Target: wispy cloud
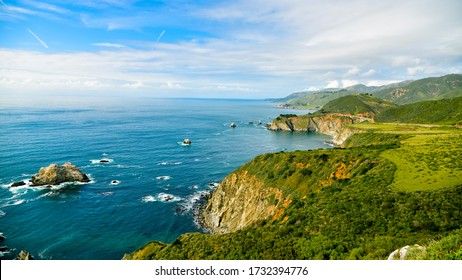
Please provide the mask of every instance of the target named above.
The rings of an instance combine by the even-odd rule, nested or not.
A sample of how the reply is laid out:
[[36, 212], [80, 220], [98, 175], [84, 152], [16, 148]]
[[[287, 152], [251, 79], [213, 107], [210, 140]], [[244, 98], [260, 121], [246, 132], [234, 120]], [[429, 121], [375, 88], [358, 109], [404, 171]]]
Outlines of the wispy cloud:
[[52, 4], [41, 1], [43, 2], [41, 2], [30, 0], [22, 0], [22, 4], [23, 3], [35, 9], [42, 10], [59, 14], [69, 14], [72, 12], [71, 11], [65, 8]]
[[[109, 0], [95, 1], [61, 2], [44, 0], [42, 6], [33, 0], [28, 0], [8, 11], [26, 18], [45, 19], [55, 24], [47, 15], [65, 18], [60, 14], [69, 9], [70, 15], [60, 31], [76, 30], [75, 40], [58, 52], [53, 45], [53, 53], [28, 52], [4, 48], [0, 60], [1, 76], [5, 85], [17, 84], [32, 89], [65, 88], [69, 84], [81, 88], [121, 90], [126, 89], [150, 92], [220, 92], [238, 95], [252, 94], [259, 97], [280, 96], [303, 89], [329, 86], [342, 87], [356, 82], [375, 84], [462, 71], [462, 18], [460, 12], [462, 4], [461, 0], [443, 0], [439, 2], [416, 0], [371, 1], [367, 0], [337, 1], [291, 0], [253, 0], [215, 1], [205, 4], [189, 3], [186, 8], [183, 1], [158, 2], [148, 8], [135, 1]], [[61, 36], [47, 33], [47, 38], [74, 40], [73, 36]], [[46, 44], [29, 29], [27, 30], [47, 49]], [[104, 49], [88, 50], [89, 45]], [[48, 77], [43, 70], [43, 65], [47, 66]], [[81, 38], [81, 46], [75, 43]]]
[[159, 42], [162, 37], [165, 33], [165, 30], [163, 30], [158, 37], [156, 41]]
[[112, 43], [104, 42], [102, 43], [94, 43], [91, 45], [100, 47], [117, 48], [124, 48], [128, 47], [122, 44]]
[[32, 31], [28, 28], [27, 27], [28, 32], [36, 38], [40, 43], [44, 47], [47, 49], [49, 48], [47, 44], [42, 40]]

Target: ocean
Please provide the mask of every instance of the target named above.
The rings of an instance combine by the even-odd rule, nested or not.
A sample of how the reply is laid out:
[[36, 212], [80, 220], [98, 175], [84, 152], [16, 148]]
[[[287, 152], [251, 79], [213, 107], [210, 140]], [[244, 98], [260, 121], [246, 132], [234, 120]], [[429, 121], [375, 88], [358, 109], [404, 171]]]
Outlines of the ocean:
[[[27, 250], [37, 259], [108, 260], [121, 259], [125, 253], [131, 252], [150, 241], [155, 240], [170, 243], [183, 233], [202, 231], [195, 222], [193, 212], [201, 195], [208, 192], [228, 174], [257, 155], [271, 152], [327, 148], [327, 136], [315, 134], [274, 132], [266, 130], [264, 125], [282, 113], [308, 113], [303, 111], [276, 108], [274, 103], [265, 101], [194, 99], [165, 99], [143, 98], [135, 101], [113, 102], [105, 105], [97, 104], [66, 106], [61, 105], [16, 107], [0, 106], [0, 186], [0, 232], [6, 239], [0, 244], [6, 252], [0, 253], [0, 259], [12, 259], [22, 250]], [[9, 188], [10, 183], [29, 179], [42, 167], [55, 163], [62, 164], [69, 161], [90, 176], [92, 181], [87, 184], [73, 184], [50, 188], [15, 187]], [[186, 146], [181, 144], [184, 138], [190, 138], [193, 144]], [[236, 124], [235, 128], [229, 127], [232, 122]]]

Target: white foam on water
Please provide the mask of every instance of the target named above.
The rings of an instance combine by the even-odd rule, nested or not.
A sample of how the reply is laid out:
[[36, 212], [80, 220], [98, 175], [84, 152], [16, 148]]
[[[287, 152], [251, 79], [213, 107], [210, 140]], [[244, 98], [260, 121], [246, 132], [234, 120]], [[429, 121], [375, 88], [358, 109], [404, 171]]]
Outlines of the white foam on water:
[[100, 159], [93, 159], [89, 161], [93, 164], [106, 164], [111, 163], [115, 160], [108, 158], [102, 158]]
[[191, 146], [191, 144], [187, 144], [183, 142], [177, 142], [179, 145], [184, 146]]
[[110, 184], [113, 185], [119, 185], [121, 182], [122, 181], [116, 180], [112, 180]]
[[184, 162], [178, 162], [180, 161], [176, 162], [170, 162], [166, 161], [168, 162], [161, 162], [156, 165], [164, 165], [162, 166], [169, 165], [179, 165], [183, 163]]
[[156, 202], [157, 200], [155, 197], [151, 196], [145, 196], [140, 199], [144, 202]]
[[[0, 211], [0, 217], [2, 217], [6, 215], [6, 212], [5, 212], [1, 210]], [[3, 234], [2, 232], [1, 234]]]
[[11, 251], [9, 249], [8, 251], [2, 252], [0, 252], [0, 257], [2, 257], [8, 254], [10, 254]]
[[180, 197], [165, 193], [159, 193], [157, 197], [158, 200], [162, 202], [175, 202], [180, 201], [183, 199]]
[[220, 184], [215, 182], [211, 182], [213, 183], [209, 183], [208, 186], [210, 188], [214, 189], [220, 186]]
[[187, 197], [181, 205], [184, 211], [186, 212], [190, 212], [194, 209], [196, 205], [202, 198], [203, 197], [209, 194], [210, 192], [206, 190], [200, 190], [202, 191], [198, 191]]
[[158, 180], [168, 180], [172, 178], [169, 176], [159, 176], [155, 178]]
[[109, 196], [113, 194], [113, 192], [103, 192], [101, 193], [100, 194], [100, 195], [105, 196]]
[[8, 202], [0, 206], [0, 208], [2, 208], [12, 206], [16, 206], [24, 203], [25, 202], [27, 201], [24, 199], [18, 199], [20, 200], [11, 201], [13, 202]]

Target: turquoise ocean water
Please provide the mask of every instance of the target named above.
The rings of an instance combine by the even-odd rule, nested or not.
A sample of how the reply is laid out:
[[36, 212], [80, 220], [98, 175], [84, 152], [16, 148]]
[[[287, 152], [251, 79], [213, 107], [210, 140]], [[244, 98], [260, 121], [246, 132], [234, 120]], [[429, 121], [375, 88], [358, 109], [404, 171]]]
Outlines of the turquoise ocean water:
[[[265, 124], [282, 113], [307, 113], [299, 111], [275, 108], [273, 103], [262, 101], [190, 99], [145, 99], [134, 102], [123, 102], [105, 106], [53, 106], [47, 108], [30, 106], [24, 108], [10, 107], [0, 108], [0, 231], [6, 238], [0, 245], [8, 247], [10, 253], [2, 253], [0, 259], [14, 258], [21, 249], [29, 250], [36, 259], [121, 259], [124, 253], [133, 251], [149, 241], [156, 240], [170, 243], [182, 233], [201, 230], [194, 222], [193, 209], [200, 196], [211, 190], [210, 183], [219, 182], [228, 174], [257, 155], [270, 152], [323, 148], [327, 148], [326, 136], [301, 133], [285, 133], [268, 131], [262, 125], [258, 125], [259, 119]], [[38, 171], [40, 167], [55, 163], [62, 164], [69, 161], [91, 176], [92, 183], [62, 186], [50, 189], [25, 187], [7, 188], [13, 182], [26, 180]], [[181, 145], [183, 138], [190, 138], [193, 143], [189, 146]], [[237, 128], [230, 128], [230, 122], [237, 123]], [[99, 163], [100, 159], [106, 159], [108, 163]]]

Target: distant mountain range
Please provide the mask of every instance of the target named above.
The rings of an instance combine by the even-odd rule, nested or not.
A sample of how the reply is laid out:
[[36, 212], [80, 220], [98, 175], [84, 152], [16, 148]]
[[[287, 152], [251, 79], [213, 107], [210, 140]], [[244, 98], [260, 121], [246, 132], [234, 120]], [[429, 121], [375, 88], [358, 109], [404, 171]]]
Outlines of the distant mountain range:
[[330, 101], [345, 96], [357, 94], [368, 93], [380, 98], [390, 101], [399, 105], [429, 100], [435, 100], [462, 96], [462, 74], [451, 74], [440, 77], [434, 77], [411, 81], [405, 81], [382, 86], [367, 86], [360, 84], [341, 89], [335, 88], [330, 88], [317, 91], [311, 91], [295, 92], [284, 98], [273, 100], [279, 104], [278, 107], [292, 108], [319, 109]]

